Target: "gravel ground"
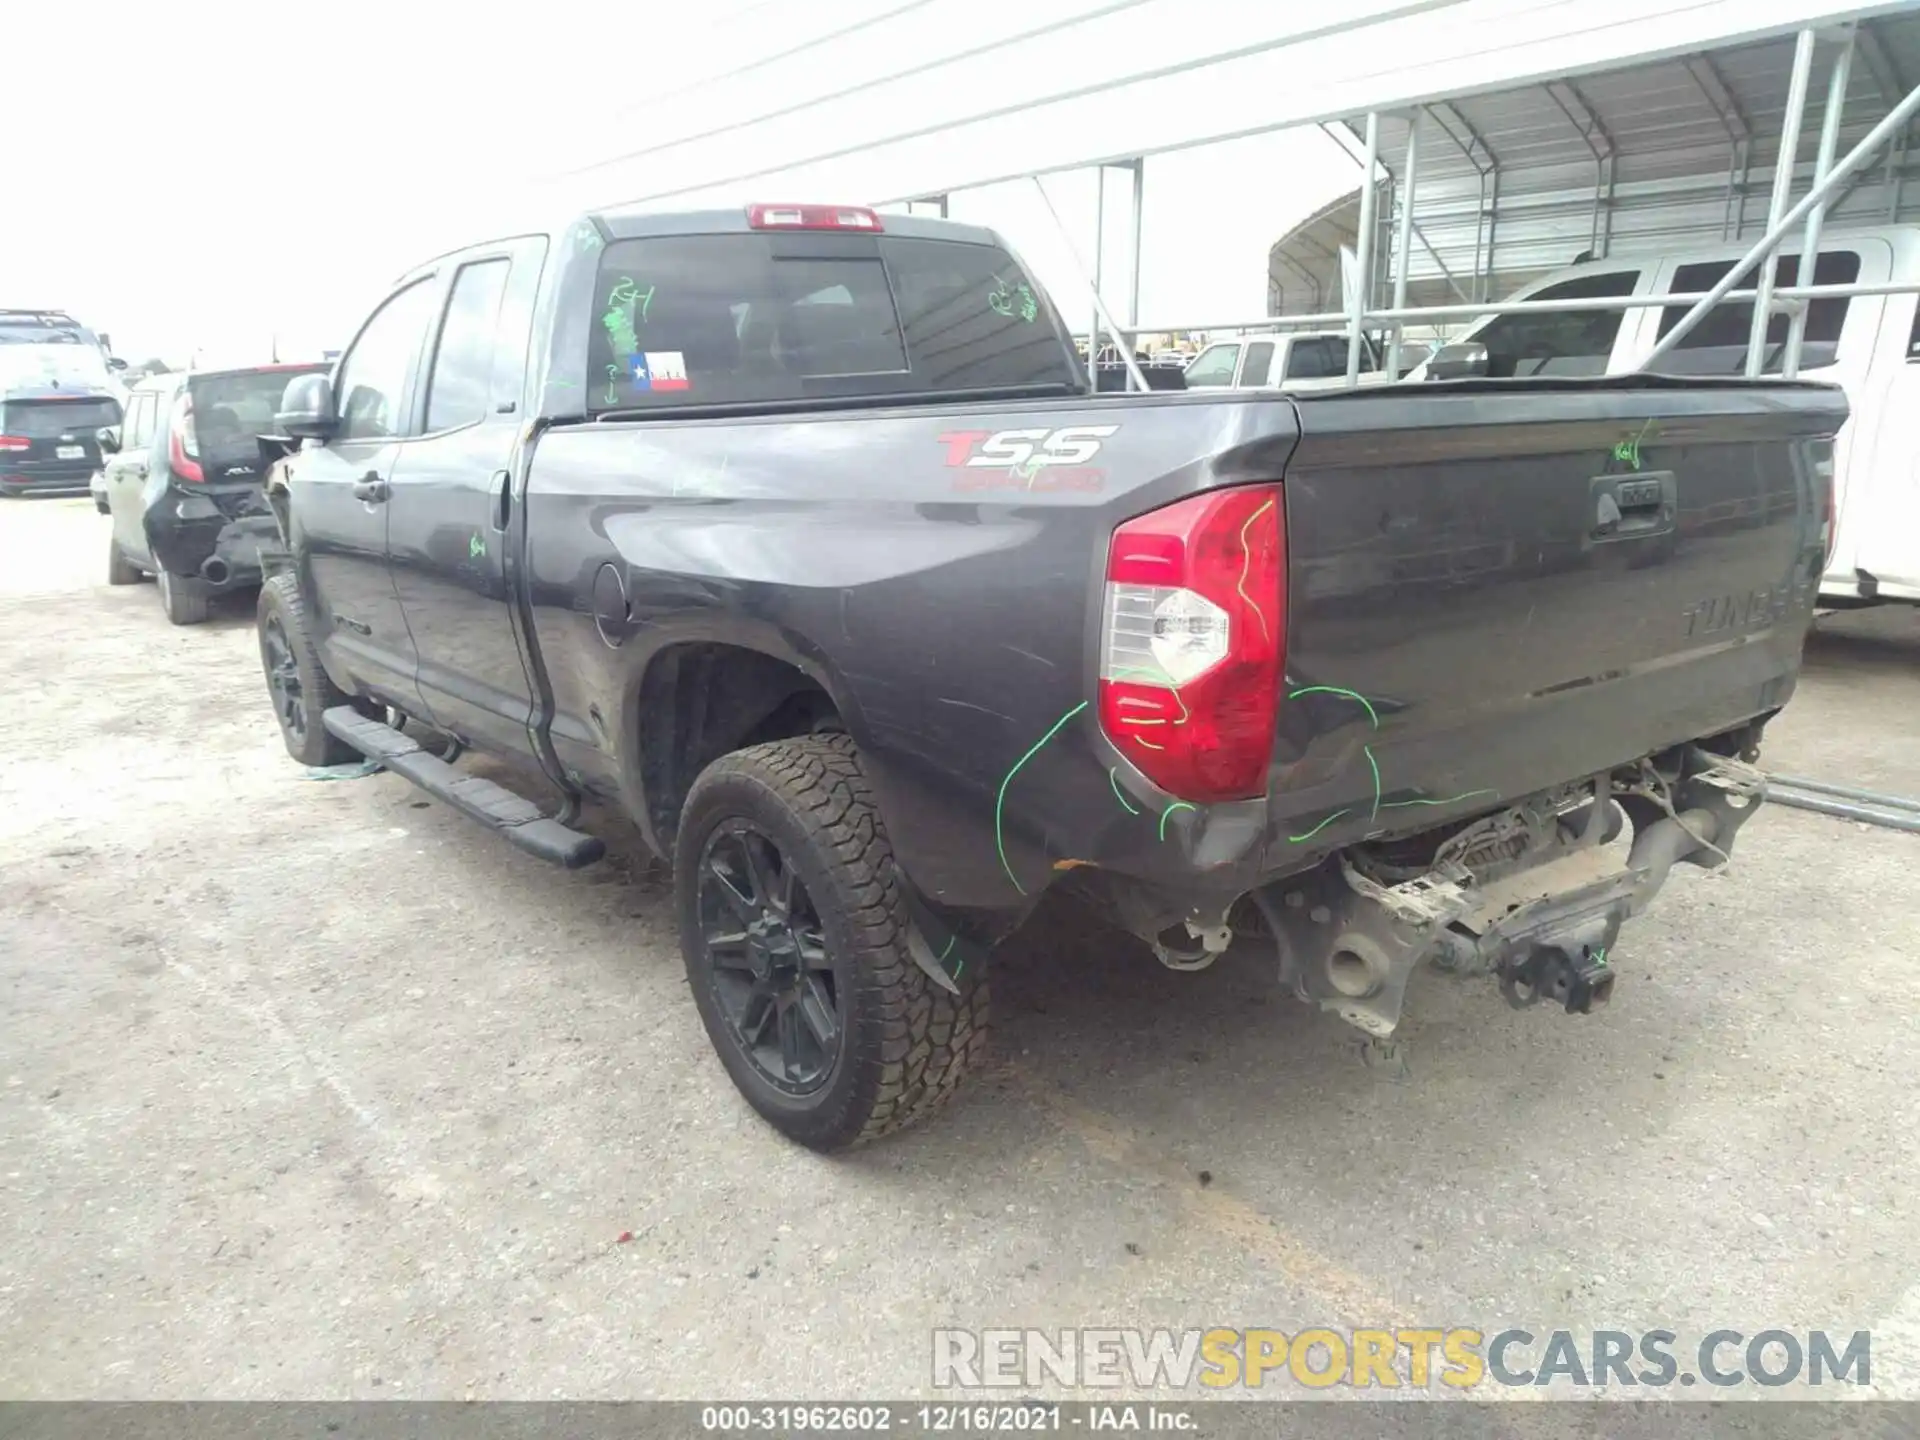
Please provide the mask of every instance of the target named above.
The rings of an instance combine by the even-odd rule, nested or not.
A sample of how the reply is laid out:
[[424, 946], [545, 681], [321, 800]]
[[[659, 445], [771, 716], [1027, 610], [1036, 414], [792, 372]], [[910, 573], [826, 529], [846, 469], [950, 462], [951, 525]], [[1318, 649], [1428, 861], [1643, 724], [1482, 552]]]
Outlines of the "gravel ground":
[[[1061, 906], [1040, 914], [998, 970], [996, 1063], [935, 1125], [839, 1160], [799, 1151], [755, 1119], [724, 1079], [685, 992], [663, 874], [619, 828], [609, 863], [574, 875], [547, 870], [392, 777], [310, 784], [284, 755], [268, 715], [245, 601], [195, 630], [167, 626], [152, 588], [104, 586], [106, 524], [83, 500], [0, 504], [0, 986], [0, 1396], [41, 1398], [840, 1397], [929, 1394], [932, 1326], [1456, 1326], [1644, 1330], [1873, 1329], [1880, 1391], [1920, 1397], [1920, 1115], [1910, 1082], [1920, 1003], [1920, 839], [1771, 806], [1746, 829], [1730, 874], [1684, 869], [1621, 945], [1615, 1004], [1591, 1020], [1506, 1010], [1488, 982], [1418, 976], [1408, 1006], [1412, 1079], [1396, 1084], [1357, 1063], [1351, 1031], [1284, 998], [1266, 956], [1236, 951], [1204, 975], [1178, 976]], [[1920, 613], [1892, 611], [1821, 621], [1800, 696], [1769, 738], [1773, 768], [1920, 794]]]

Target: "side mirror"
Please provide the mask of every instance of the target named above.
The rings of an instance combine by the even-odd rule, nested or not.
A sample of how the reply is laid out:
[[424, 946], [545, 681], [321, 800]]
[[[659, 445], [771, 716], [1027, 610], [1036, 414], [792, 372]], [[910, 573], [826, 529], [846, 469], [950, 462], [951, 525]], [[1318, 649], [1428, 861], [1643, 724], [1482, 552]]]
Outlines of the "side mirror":
[[117, 454], [121, 449], [121, 437], [117, 427], [101, 427], [96, 432], [96, 442], [102, 454]]
[[280, 433], [294, 439], [326, 440], [335, 432], [338, 422], [330, 379], [326, 374], [312, 373], [295, 377], [286, 387], [274, 422]]
[[125, 372], [129, 367], [128, 362], [122, 358], [116, 356], [109, 358], [108, 363], [110, 370], [117, 372]]
[[1485, 377], [1489, 368], [1489, 357], [1485, 345], [1474, 340], [1441, 346], [1427, 361], [1427, 379], [1440, 380]]

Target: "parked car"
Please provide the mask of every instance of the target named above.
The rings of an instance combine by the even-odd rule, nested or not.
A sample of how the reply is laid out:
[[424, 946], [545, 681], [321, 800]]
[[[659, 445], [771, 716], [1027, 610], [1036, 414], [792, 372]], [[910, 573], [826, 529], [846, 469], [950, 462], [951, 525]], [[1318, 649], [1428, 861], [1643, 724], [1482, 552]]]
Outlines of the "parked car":
[[[1188, 388], [1268, 388], [1294, 390], [1345, 388], [1349, 336], [1344, 331], [1255, 333], [1211, 344], [1196, 355], [1186, 370]], [[1392, 378], [1384, 372], [1374, 339], [1364, 336], [1358, 383], [1368, 385], [1389, 384]]]
[[0, 310], [0, 495], [84, 493], [99, 462], [96, 434], [101, 427], [119, 423], [122, 407], [100, 341], [61, 311]]
[[262, 490], [271, 455], [263, 452], [260, 437], [272, 431], [278, 401], [292, 375], [319, 372], [318, 365], [276, 365], [153, 376], [139, 380], [130, 391], [124, 428], [102, 431], [100, 488], [113, 521], [109, 537], [108, 581], [116, 586], [156, 577], [165, 613], [179, 626], [205, 620], [213, 594], [256, 587], [261, 582], [258, 543], [276, 530]]
[[[533, 854], [572, 867], [602, 854], [579, 820], [588, 797], [623, 809], [674, 870], [680, 939], [695, 1004], [728, 1074], [759, 1113], [803, 1144], [830, 1150], [896, 1129], [943, 1101], [982, 1052], [991, 953], [1053, 885], [1071, 886], [1178, 969], [1203, 969], [1237, 937], [1274, 946], [1285, 985], [1375, 1038], [1393, 1033], [1416, 964], [1495, 975], [1508, 1000], [1586, 1011], [1610, 997], [1619, 932], [1680, 862], [1720, 865], [1764, 796], [1755, 759], [1765, 724], [1792, 696], [1821, 562], [1831, 441], [1848, 411], [1831, 386], [1711, 381], [1476, 382], [1343, 393], [1091, 394], [1067, 327], [1016, 256], [985, 229], [841, 207], [784, 206], [678, 215], [600, 214], [571, 229], [473, 245], [410, 271], [363, 324], [334, 371], [289, 384], [278, 426], [300, 448], [277, 463], [269, 490], [284, 538], [257, 607], [264, 678], [288, 753], [309, 766], [369, 756]], [[386, 723], [389, 709], [495, 757], [558, 803], [543, 809]], [[1613, 441], [1644, 436], [1633, 466]]]
[[[1920, 308], [1912, 293], [1823, 297], [1808, 302], [1800, 374], [1842, 386], [1848, 395], [1853, 416], [1839, 436], [1836, 459], [1837, 538], [1820, 587], [1821, 604], [1839, 607], [1890, 601], [1920, 603], [1920, 357]], [[1626, 311], [1601, 309], [1491, 315], [1458, 337], [1458, 345], [1485, 349], [1485, 360], [1456, 373], [1527, 377], [1623, 375], [1641, 370], [1654, 346], [1692, 308], [1688, 302]], [[1518, 301], [1696, 294], [1712, 289], [1751, 248], [1745, 242], [1592, 261], [1554, 273], [1508, 298]], [[1824, 231], [1812, 278], [1815, 285], [1920, 283], [1920, 226], [1901, 225]], [[1652, 369], [1661, 374], [1696, 377], [1743, 375], [1751, 326], [1752, 301], [1723, 302]], [[1779, 375], [1790, 321], [1784, 309], [1769, 320], [1763, 373]], [[1791, 245], [1775, 261], [1775, 285], [1796, 284], [1801, 254]], [[1436, 372], [1431, 361], [1408, 378], [1425, 380]], [[1752, 289], [1751, 271], [1736, 286]]]

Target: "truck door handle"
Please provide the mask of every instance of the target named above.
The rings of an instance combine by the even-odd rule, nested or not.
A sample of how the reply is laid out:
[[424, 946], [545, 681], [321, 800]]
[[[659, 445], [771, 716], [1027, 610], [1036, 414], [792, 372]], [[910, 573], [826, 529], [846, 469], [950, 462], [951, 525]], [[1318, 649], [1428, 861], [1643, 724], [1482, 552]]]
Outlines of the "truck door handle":
[[381, 503], [386, 501], [391, 493], [389, 483], [379, 476], [378, 472], [371, 471], [359, 481], [354, 484], [352, 491], [355, 498], [370, 503]]
[[511, 489], [511, 472], [504, 469], [494, 473], [492, 478], [494, 485], [494, 504], [493, 527], [496, 531], [503, 533], [507, 530], [510, 518], [512, 498]]

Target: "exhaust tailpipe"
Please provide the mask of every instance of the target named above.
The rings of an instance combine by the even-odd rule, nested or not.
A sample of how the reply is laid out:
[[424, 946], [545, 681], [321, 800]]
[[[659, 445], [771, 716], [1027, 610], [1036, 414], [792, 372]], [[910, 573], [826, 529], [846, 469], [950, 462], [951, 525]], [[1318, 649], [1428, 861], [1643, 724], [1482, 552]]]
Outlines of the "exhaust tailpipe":
[[230, 577], [230, 569], [227, 563], [216, 555], [204, 560], [200, 570], [201, 577], [209, 583], [216, 586], [225, 584]]

